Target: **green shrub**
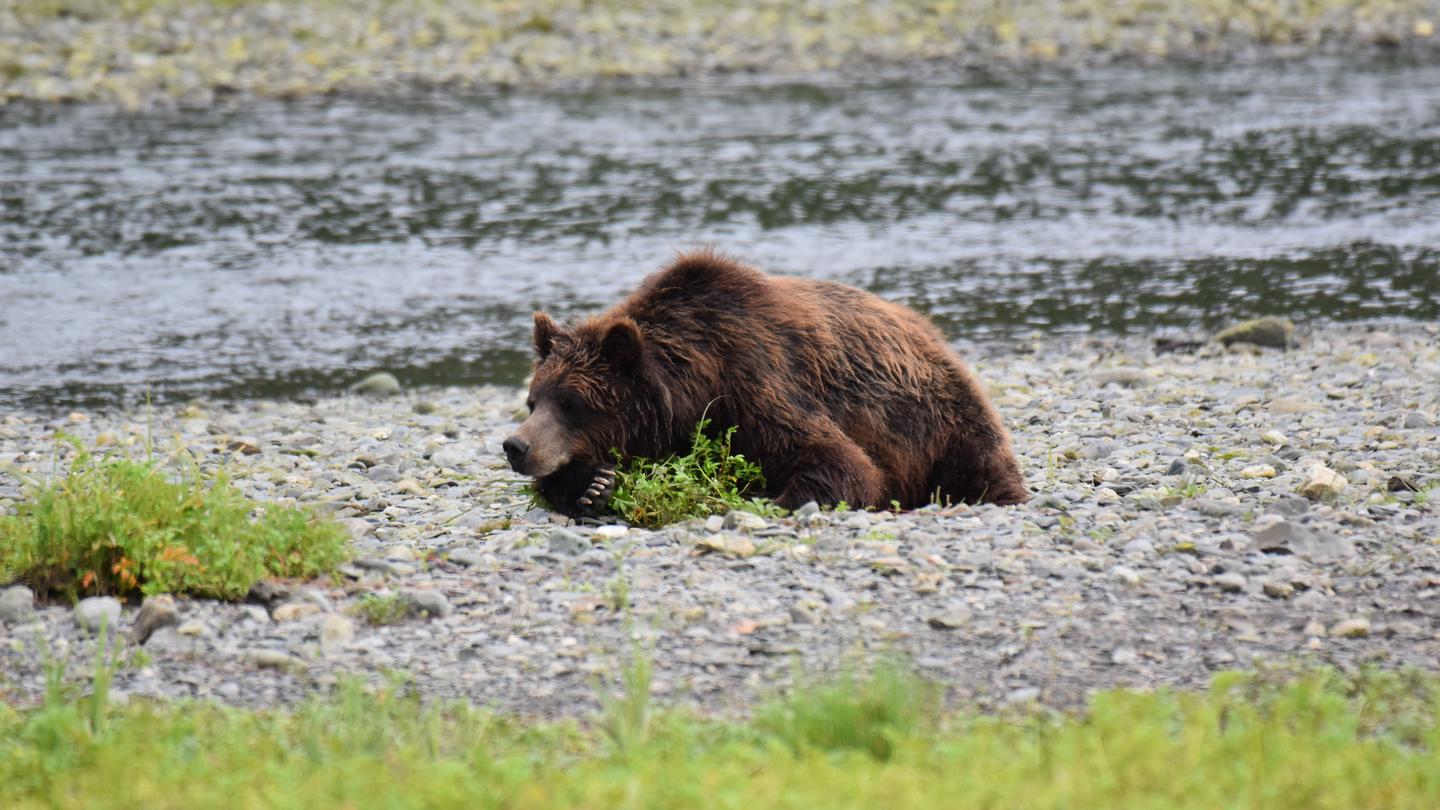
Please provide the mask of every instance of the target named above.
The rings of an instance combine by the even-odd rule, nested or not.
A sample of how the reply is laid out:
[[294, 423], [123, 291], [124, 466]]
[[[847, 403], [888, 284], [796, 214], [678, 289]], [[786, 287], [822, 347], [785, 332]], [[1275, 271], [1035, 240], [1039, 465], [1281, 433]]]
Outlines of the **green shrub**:
[[353, 611], [355, 615], [371, 625], [380, 626], [397, 624], [408, 618], [409, 606], [396, 594], [385, 595], [365, 594], [354, 604]]
[[732, 450], [733, 426], [717, 437], [708, 436], [709, 419], [702, 419], [696, 427], [690, 451], [684, 455], [675, 455], [659, 460], [635, 458], [627, 465], [617, 465], [615, 487], [609, 504], [615, 513], [632, 525], [655, 528], [683, 520], [736, 510], [750, 511], [763, 516], [774, 516], [784, 513], [779, 507], [757, 495], [766, 487], [761, 467]]
[[879, 665], [870, 676], [862, 678], [846, 672], [830, 683], [801, 689], [764, 707], [757, 715], [756, 725], [783, 741], [798, 754], [807, 750], [863, 752], [882, 760], [889, 758], [898, 742], [915, 737], [928, 728], [940, 705], [938, 689], [898, 665], [886, 663]]
[[95, 456], [76, 445], [77, 455], [66, 478], [34, 487], [14, 516], [0, 517], [0, 583], [19, 579], [39, 591], [71, 597], [90, 594], [181, 593], [220, 598], [240, 598], [257, 581], [266, 576], [310, 578], [332, 570], [344, 558], [349, 543], [345, 530], [335, 522], [295, 508], [252, 503], [221, 474], [207, 482], [194, 466], [173, 481], [155, 462]]

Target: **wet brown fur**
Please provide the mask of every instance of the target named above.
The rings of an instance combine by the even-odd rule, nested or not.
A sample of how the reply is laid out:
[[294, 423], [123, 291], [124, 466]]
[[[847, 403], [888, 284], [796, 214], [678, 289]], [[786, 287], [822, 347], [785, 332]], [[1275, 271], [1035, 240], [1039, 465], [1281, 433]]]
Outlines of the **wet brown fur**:
[[[521, 429], [545, 463], [564, 461], [557, 469], [541, 471], [540, 490], [557, 508], [572, 514], [582, 511], [572, 503], [616, 446], [627, 456], [657, 457], [686, 450], [696, 423], [705, 415], [719, 429], [736, 426], [735, 449], [761, 465], [777, 503], [792, 509], [812, 499], [822, 504], [918, 507], [933, 501], [1017, 504], [1029, 498], [1006, 432], [982, 387], [929, 321], [909, 309], [840, 283], [768, 276], [709, 250], [682, 255], [610, 310], [565, 329], [537, 312], [535, 337], [538, 359], [530, 394], [538, 409]], [[545, 408], [544, 427], [525, 431]]]

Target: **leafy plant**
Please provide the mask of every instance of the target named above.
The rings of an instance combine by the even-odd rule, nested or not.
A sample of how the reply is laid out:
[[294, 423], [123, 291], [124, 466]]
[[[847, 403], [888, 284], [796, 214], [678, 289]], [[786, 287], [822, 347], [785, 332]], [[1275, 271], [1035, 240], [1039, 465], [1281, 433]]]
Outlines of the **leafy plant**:
[[354, 614], [370, 625], [381, 626], [397, 624], [405, 620], [409, 612], [409, 606], [396, 594], [385, 595], [367, 594], [359, 599], [352, 608]]
[[703, 418], [696, 426], [690, 451], [684, 455], [674, 455], [658, 460], [635, 458], [628, 465], [617, 464], [614, 491], [610, 500], [611, 509], [632, 525], [655, 528], [683, 520], [736, 510], [748, 511], [764, 516], [775, 516], [783, 513], [782, 509], [758, 495], [766, 487], [761, 467], [732, 450], [733, 426], [714, 438], [706, 433], [711, 421]]
[[0, 583], [19, 579], [39, 591], [64, 595], [186, 593], [207, 597], [238, 598], [263, 576], [313, 577], [331, 570], [346, 556], [348, 535], [338, 523], [299, 509], [269, 504], [257, 506], [230, 484], [223, 472], [208, 482], [193, 465], [173, 480], [155, 461], [93, 455], [72, 441], [77, 454], [65, 478], [34, 487], [15, 515], [0, 518]]

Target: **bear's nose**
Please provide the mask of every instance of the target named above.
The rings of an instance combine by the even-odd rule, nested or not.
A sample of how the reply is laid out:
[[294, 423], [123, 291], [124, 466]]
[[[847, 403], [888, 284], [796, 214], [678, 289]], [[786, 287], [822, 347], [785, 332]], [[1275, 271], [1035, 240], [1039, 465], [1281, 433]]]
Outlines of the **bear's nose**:
[[522, 473], [521, 466], [529, 450], [529, 444], [517, 436], [508, 437], [501, 445], [513, 469]]

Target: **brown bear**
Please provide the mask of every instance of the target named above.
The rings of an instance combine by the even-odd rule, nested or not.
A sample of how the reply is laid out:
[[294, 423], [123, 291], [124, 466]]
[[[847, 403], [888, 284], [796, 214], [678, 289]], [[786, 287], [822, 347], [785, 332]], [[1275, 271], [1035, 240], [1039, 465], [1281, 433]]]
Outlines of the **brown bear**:
[[735, 425], [734, 449], [761, 466], [772, 498], [790, 510], [807, 503], [913, 508], [935, 501], [1016, 504], [1029, 498], [1006, 432], [981, 385], [932, 324], [913, 310], [839, 283], [767, 275], [707, 249], [681, 255], [609, 311], [564, 327], [542, 312], [534, 315], [534, 346], [538, 356], [528, 397], [530, 415], [502, 447], [514, 470], [537, 478], [537, 490], [557, 510], [575, 517], [603, 512], [613, 485], [613, 447], [624, 457], [659, 457], [687, 451], [697, 423], [704, 416], [720, 431]]

